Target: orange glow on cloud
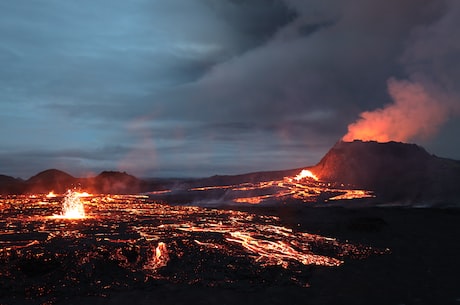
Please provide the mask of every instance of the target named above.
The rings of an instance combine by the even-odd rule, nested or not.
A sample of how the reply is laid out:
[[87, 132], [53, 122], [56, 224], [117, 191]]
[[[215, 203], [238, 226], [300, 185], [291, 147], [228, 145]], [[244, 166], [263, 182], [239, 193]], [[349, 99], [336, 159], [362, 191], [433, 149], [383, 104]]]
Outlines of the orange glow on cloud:
[[425, 88], [421, 84], [408, 81], [399, 81], [391, 78], [388, 83], [388, 91], [395, 103], [386, 105], [384, 108], [371, 111], [366, 111], [360, 114], [361, 118], [348, 126], [348, 133], [344, 136], [342, 140], [347, 141], [359, 140], [368, 141], [374, 140], [379, 142], [398, 141], [404, 142], [416, 138], [427, 138], [436, 133], [441, 124], [445, 122], [448, 118], [449, 110], [448, 104], [441, 101]]

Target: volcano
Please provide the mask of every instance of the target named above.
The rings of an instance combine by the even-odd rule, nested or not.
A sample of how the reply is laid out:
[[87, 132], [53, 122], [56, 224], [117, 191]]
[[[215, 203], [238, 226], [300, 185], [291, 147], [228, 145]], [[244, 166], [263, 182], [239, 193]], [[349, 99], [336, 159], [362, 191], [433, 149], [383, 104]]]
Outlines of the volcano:
[[323, 205], [332, 203], [348, 205], [353, 201], [365, 206], [382, 205], [391, 205], [439, 207], [457, 206], [457, 183], [460, 179], [460, 161], [437, 157], [418, 145], [396, 142], [355, 141], [351, 142], [338, 141], [317, 164], [309, 167], [288, 170], [251, 173], [232, 176], [213, 176], [208, 178], [185, 181], [179, 186], [170, 187], [169, 193], [150, 193], [154, 198], [171, 203], [204, 204], [214, 205], [231, 203], [258, 204], [302, 203]]
[[409, 144], [398, 142], [389, 142], [383, 143], [372, 141], [365, 142], [357, 140], [352, 142], [339, 142], [334, 145], [318, 164], [312, 167], [312, 171], [323, 181], [348, 184], [361, 188], [373, 190], [380, 199], [390, 201], [403, 201], [415, 203], [420, 202], [442, 204], [455, 202], [460, 176], [460, 161], [443, 158], [430, 154], [423, 148], [415, 144]]

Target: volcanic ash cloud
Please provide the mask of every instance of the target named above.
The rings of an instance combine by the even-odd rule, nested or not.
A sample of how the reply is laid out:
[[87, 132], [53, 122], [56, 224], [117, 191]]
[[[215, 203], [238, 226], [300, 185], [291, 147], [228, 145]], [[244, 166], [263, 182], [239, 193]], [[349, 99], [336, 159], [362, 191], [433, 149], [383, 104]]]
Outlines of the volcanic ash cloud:
[[432, 90], [428, 90], [427, 87], [418, 82], [403, 80], [390, 79], [388, 82], [388, 91], [394, 102], [374, 111], [365, 111], [360, 114], [360, 119], [348, 126], [348, 132], [343, 138], [344, 141], [352, 141], [356, 139], [367, 141], [373, 140], [381, 142], [396, 141], [406, 142], [415, 138], [420, 138], [424, 139], [428, 138], [436, 133], [441, 125], [449, 118], [449, 114], [452, 109], [451, 105], [446, 98]]

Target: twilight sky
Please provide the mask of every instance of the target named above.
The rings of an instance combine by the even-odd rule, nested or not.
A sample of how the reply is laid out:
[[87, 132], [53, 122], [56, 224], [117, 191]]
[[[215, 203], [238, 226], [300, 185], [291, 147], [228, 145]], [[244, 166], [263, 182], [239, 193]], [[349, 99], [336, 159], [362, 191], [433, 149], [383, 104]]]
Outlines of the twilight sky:
[[140, 176], [204, 176], [301, 167], [316, 164], [332, 145], [348, 133], [347, 126], [358, 120], [351, 128], [349, 138], [363, 137], [356, 129], [374, 131], [369, 139], [401, 140], [422, 145], [430, 152], [440, 156], [460, 159], [460, 30], [460, 0], [129, 0], [17, 0], [0, 2], [0, 174], [26, 178], [48, 168], [58, 168], [76, 176], [95, 174], [103, 170], [122, 170]]

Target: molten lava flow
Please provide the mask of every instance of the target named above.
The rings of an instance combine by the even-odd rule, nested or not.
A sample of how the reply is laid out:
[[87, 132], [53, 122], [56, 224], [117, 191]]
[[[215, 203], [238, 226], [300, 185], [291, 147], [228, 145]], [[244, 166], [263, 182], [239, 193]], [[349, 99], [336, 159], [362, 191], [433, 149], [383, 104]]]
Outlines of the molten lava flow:
[[[251, 197], [235, 198], [233, 201], [237, 203], [242, 203], [257, 204], [261, 203], [264, 197], [260, 196], [254, 196], [256, 197]], [[265, 198], [269, 198], [270, 197], [265, 197]]]
[[55, 218], [76, 219], [80, 219], [86, 217], [83, 204], [80, 199], [80, 197], [85, 197], [89, 195], [88, 193], [81, 193], [69, 190], [68, 190], [63, 202], [62, 211], [61, 215], [54, 215]]
[[152, 257], [147, 263], [144, 267], [144, 269], [151, 269], [155, 270], [162, 267], [166, 266], [169, 260], [169, 256], [167, 248], [165, 243], [160, 241], [155, 249]]
[[317, 181], [319, 180], [318, 177], [309, 170], [303, 169], [294, 179], [298, 181], [305, 178], [309, 178], [313, 179]]
[[[290, 263], [288, 262], [297, 261], [304, 265], [338, 266], [344, 263], [341, 260], [321, 255], [314, 254], [307, 251], [299, 251], [293, 248], [289, 242], [284, 240], [272, 241], [274, 240], [255, 238], [250, 232], [241, 232], [238, 231], [234, 232], [229, 232], [232, 238], [226, 238], [228, 241], [238, 243], [250, 252], [252, 252], [259, 256], [256, 260], [265, 265], [278, 265], [288, 269]], [[289, 232], [288, 238], [291, 233]]]
[[[276, 225], [264, 223], [254, 223], [254, 218], [249, 218], [244, 220], [240, 219], [241, 215], [231, 217], [230, 223], [226, 224], [221, 222], [217, 223], [210, 222], [198, 224], [193, 226], [183, 225], [177, 229], [190, 232], [212, 233], [224, 234], [226, 241], [238, 244], [248, 252], [251, 253], [251, 257], [262, 266], [280, 266], [286, 269], [289, 268], [292, 263], [297, 262], [303, 265], [334, 266], [340, 266], [345, 262], [341, 259], [313, 253], [309, 245], [312, 243], [325, 243], [338, 248], [342, 246], [334, 239], [311, 234], [298, 234], [291, 229]], [[226, 248], [214, 243], [203, 242], [195, 240], [196, 243], [202, 246], [219, 249]], [[270, 222], [276, 218], [266, 217], [263, 221]], [[352, 249], [353, 245], [346, 245], [346, 248]], [[230, 213], [237, 213], [234, 210]]]
[[372, 192], [364, 190], [344, 190], [345, 193], [340, 195], [339, 195], [329, 198], [330, 201], [337, 200], [342, 200], [346, 199], [346, 200], [350, 199], [363, 198], [371, 198], [375, 197], [375, 196]]
[[[372, 191], [365, 190], [349, 189], [348, 186], [327, 182], [321, 182], [317, 176], [308, 170], [302, 170], [297, 176], [285, 177], [281, 180], [277, 180], [254, 183], [244, 183], [239, 185], [235, 185], [230, 188], [226, 186], [222, 188], [229, 189], [228, 193], [231, 197], [233, 202], [238, 203], [258, 204], [271, 202], [282, 202], [285, 200], [300, 200], [304, 202], [310, 202], [314, 203], [323, 202], [330, 200], [337, 200], [367, 198], [375, 197]], [[217, 187], [211, 187], [214, 189]]]
[[77, 195], [75, 196], [82, 197], [90, 197], [94, 195], [87, 193], [89, 192], [73, 192]]
[[45, 196], [48, 198], [54, 198], [58, 196], [52, 191], [51, 191]]
[[[268, 285], [292, 283], [296, 285], [307, 286], [311, 271], [310, 266], [340, 266], [349, 260], [364, 259], [370, 256], [389, 253], [389, 249], [382, 250], [343, 242], [332, 238], [300, 231], [286, 226], [279, 217], [233, 210], [208, 209], [190, 206], [174, 206], [157, 203], [143, 196], [113, 195], [95, 195], [89, 201], [79, 197], [79, 193], [69, 191], [63, 201], [66, 208], [77, 202], [83, 202], [88, 214], [97, 215], [97, 218], [65, 222], [51, 220], [46, 216], [55, 206], [55, 201], [42, 202], [41, 198], [30, 199], [28, 195], [0, 198], [2, 213], [0, 220], [0, 270], [2, 287], [12, 287], [12, 291], [25, 291], [39, 282], [41, 286], [34, 297], [51, 297], [77, 291], [106, 292], [121, 289], [138, 289], [142, 279], [146, 280], [142, 287], [156, 287], [157, 283], [196, 284], [212, 287], [241, 287], [245, 285]], [[306, 180], [296, 184], [301, 185], [320, 184], [314, 181]], [[35, 264], [45, 266], [36, 271]], [[64, 211], [59, 218], [68, 218]], [[33, 276], [27, 276], [25, 272], [33, 272]]]

